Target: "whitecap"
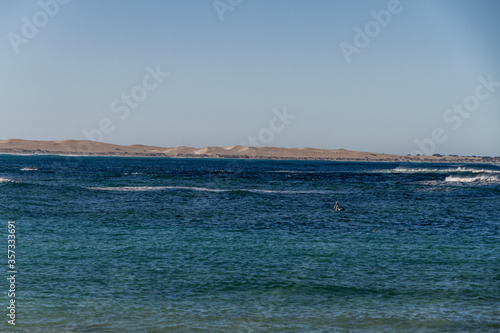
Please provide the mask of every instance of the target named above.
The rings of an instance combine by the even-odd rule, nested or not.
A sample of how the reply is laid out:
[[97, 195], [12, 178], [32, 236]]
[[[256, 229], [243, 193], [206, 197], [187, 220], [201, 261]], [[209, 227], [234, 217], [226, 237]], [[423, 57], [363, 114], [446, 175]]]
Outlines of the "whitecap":
[[[488, 174], [500, 174], [500, 170], [485, 169], [483, 168], [465, 167], [461, 166], [454, 168], [446, 168], [442, 169], [438, 168], [412, 168], [398, 167], [394, 169], [386, 170], [384, 171], [390, 173], [470, 173], [481, 174], [479, 173]], [[380, 172], [384, 172], [383, 170], [378, 171]]]
[[209, 192], [249, 192], [253, 193], [276, 194], [326, 194], [331, 192], [329, 191], [320, 190], [314, 191], [298, 191], [276, 190], [250, 189], [218, 189], [198, 187], [174, 186], [127, 186], [121, 187], [115, 186], [117, 187], [86, 187], [91, 190], [108, 191], [113, 191], [136, 192], [152, 191], [171, 190], [187, 190]]
[[35, 171], [39, 170], [36, 168], [28, 167], [24, 167], [19, 170], [21, 171]]
[[253, 190], [251, 189], [247, 190], [243, 189], [238, 191], [244, 191], [256, 193], [260, 193], [277, 194], [326, 194], [331, 192], [329, 191], [323, 191], [319, 190], [315, 191], [314, 190], [308, 191], [296, 191], [276, 190], [256, 190], [258, 189]]
[[493, 183], [500, 182], [500, 178], [497, 176], [493, 176], [481, 175], [479, 176], [470, 177], [450, 176], [446, 177], [445, 180], [447, 182], [454, 182], [471, 183], [475, 182], [486, 183]]
[[275, 170], [273, 171], [267, 171], [270, 173], [286, 173], [297, 174], [301, 174], [320, 173], [328, 173], [333, 171], [322, 170], [320, 171], [315, 170], [313, 171], [290, 170]]
[[478, 169], [463, 167], [458, 167], [457, 170], [457, 172], [461, 172], [478, 173], [487, 173], [496, 174], [500, 174], [500, 170], [482, 169]]
[[160, 186], [126, 186], [124, 187], [87, 187], [87, 189], [103, 191], [117, 191], [132, 192], [153, 191], [163, 190], [167, 188], [166, 187]]
[[369, 171], [366, 172], [381, 173], [434, 173], [445, 172], [447, 173], [457, 169], [448, 169], [426, 168], [414, 168], [396, 167], [398, 168], [390, 169], [385, 169]]
[[128, 186], [120, 187], [116, 186], [114, 187], [87, 187], [87, 189], [105, 191], [121, 191], [132, 192], [149, 191], [172, 190], [188, 190], [199, 191], [214, 192], [218, 192], [231, 191], [229, 190], [217, 189], [213, 189], [198, 187], [194, 187], [172, 186]]

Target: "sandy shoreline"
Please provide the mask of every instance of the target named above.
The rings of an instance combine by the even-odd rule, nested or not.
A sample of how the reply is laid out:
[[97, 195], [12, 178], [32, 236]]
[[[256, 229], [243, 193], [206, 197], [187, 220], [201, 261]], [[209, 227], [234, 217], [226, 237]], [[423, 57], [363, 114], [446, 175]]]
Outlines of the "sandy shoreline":
[[41, 141], [11, 139], [9, 140], [0, 140], [0, 154], [35, 155], [97, 156], [168, 157], [191, 158], [226, 158], [292, 160], [313, 160], [346, 161], [427, 162], [489, 163], [500, 163], [500, 157], [460, 156], [452, 155], [416, 156], [387, 154], [351, 151], [343, 149], [330, 150], [326, 149], [304, 148], [254, 147], [239, 146], [194, 148], [190, 147], [177, 147], [169, 148], [139, 145], [130, 145], [126, 146], [83, 140]]

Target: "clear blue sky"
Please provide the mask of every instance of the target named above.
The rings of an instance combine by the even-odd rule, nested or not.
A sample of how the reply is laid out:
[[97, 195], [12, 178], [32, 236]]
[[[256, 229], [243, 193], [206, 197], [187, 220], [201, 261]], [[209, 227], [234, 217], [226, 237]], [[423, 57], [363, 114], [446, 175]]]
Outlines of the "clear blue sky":
[[[414, 140], [419, 140], [430, 153], [500, 156], [500, 86], [481, 87], [480, 76], [500, 83], [500, 2], [495, 0], [401, 0], [398, 7], [394, 1], [264, 0], [218, 0], [218, 11], [211, 0], [104, 1], [94, 0], [73, 0], [54, 8], [55, 0], [29, 1], [0, 1], [1, 42], [0, 49], [0, 139], [18, 138], [44, 140], [85, 139], [84, 130], [91, 131], [105, 118], [102, 141], [120, 144], [141, 144], [165, 146], [226, 146], [240, 144], [250, 136], [265, 138], [258, 144], [286, 147], [310, 147], [406, 154], [420, 149]], [[367, 46], [358, 41], [357, 53], [350, 54], [348, 63], [341, 45], [355, 46], [356, 26], [365, 34], [367, 26], [372, 36]], [[170, 74], [159, 83], [148, 77], [147, 66]], [[139, 102], [131, 108], [120, 98], [130, 95], [134, 88]], [[284, 124], [272, 110], [284, 111], [297, 116]], [[390, 21], [377, 22], [371, 12], [391, 13]], [[446, 111], [466, 101], [472, 111]], [[144, 77], [150, 90], [143, 90]], [[440, 128], [435, 139], [431, 133]], [[474, 97], [478, 88], [481, 99]], [[39, 31], [29, 30], [31, 24]]]

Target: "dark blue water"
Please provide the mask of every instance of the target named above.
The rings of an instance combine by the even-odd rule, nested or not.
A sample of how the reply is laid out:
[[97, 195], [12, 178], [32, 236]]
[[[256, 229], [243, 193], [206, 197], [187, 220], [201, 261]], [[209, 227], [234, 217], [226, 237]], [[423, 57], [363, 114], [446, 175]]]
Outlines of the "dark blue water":
[[[359, 331], [416, 332], [500, 331], [500, 165], [491, 165], [371, 163], [95, 157], [15, 156], [1, 155], [0, 160], [0, 214], [3, 233], [0, 246], [7, 249], [7, 222], [16, 221], [17, 315], [15, 329], [7, 323], [7, 281], [1, 285], [5, 315], [0, 330], [28, 332], [303, 332]], [[335, 200], [346, 210], [333, 212]], [[4, 249], [5, 276], [7, 271], [7, 257]]]

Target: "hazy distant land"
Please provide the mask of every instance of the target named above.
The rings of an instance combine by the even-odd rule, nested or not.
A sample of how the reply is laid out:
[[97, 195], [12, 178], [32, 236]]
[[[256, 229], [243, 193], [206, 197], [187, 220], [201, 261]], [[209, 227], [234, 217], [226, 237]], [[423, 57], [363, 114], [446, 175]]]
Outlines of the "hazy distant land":
[[159, 157], [208, 158], [234, 158], [257, 159], [298, 160], [360, 161], [427, 162], [449, 162], [482, 163], [500, 162], [500, 157], [463, 156], [449, 155], [417, 156], [375, 153], [351, 151], [343, 149], [330, 150], [326, 149], [303, 148], [254, 147], [240, 146], [195, 148], [189, 147], [179, 147], [169, 148], [139, 145], [119, 145], [83, 140], [41, 141], [12, 139], [8, 140], [0, 140], [0, 154], [38, 154], [71, 155], [114, 156]]

